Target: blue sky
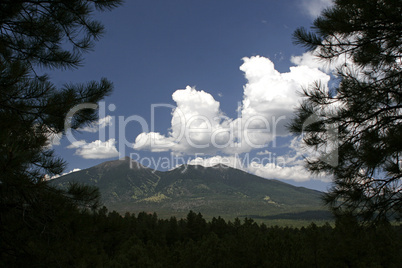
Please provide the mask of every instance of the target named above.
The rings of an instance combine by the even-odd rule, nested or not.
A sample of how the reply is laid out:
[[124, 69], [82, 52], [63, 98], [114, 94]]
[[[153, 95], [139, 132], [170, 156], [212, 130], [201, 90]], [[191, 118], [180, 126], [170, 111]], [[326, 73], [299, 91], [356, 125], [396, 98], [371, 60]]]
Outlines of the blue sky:
[[[105, 77], [114, 83], [114, 91], [101, 106], [100, 121], [54, 143], [52, 148], [69, 163], [66, 172], [76, 169], [84, 169], [105, 161], [128, 155], [149, 167], [165, 170], [186, 162], [208, 166], [220, 162], [271, 179], [278, 179], [295, 185], [324, 190], [328, 187], [329, 177], [312, 177], [302, 166], [303, 153], [298, 148], [298, 141], [284, 128], [300, 98], [297, 91], [318, 79], [328, 83], [329, 77], [302, 48], [292, 44], [292, 34], [297, 27], [309, 27], [322, 9], [330, 4], [329, 0], [164, 0], [127, 1], [122, 6], [110, 12], [95, 15], [106, 27], [106, 33], [91, 52], [85, 55], [84, 66], [74, 71], [51, 72], [51, 76], [58, 86], [71, 82], [84, 82]], [[251, 129], [247, 142], [241, 133], [247, 128]]]

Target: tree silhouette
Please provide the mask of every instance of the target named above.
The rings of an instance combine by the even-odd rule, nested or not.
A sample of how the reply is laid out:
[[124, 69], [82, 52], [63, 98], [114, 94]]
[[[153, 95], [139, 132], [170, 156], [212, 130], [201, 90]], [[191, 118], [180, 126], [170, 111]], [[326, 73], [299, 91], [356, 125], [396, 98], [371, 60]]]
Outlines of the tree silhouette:
[[[66, 191], [52, 188], [45, 182], [45, 178], [62, 172], [65, 165], [62, 159], [55, 157], [51, 145], [51, 140], [54, 136], [65, 133], [64, 124], [66, 116], [75, 105], [86, 103], [96, 103], [112, 91], [112, 83], [103, 78], [99, 82], [93, 81], [83, 84], [67, 84], [58, 89], [44, 72], [50, 69], [59, 69], [76, 68], [81, 65], [84, 53], [92, 49], [95, 41], [99, 39], [104, 31], [104, 27], [97, 21], [92, 19], [92, 15], [95, 10], [103, 11], [112, 9], [120, 4], [122, 0], [64, 0], [42, 1], [5, 0], [0, 2], [0, 223], [1, 251], [6, 252], [7, 256], [19, 261], [35, 258], [46, 263], [50, 259], [49, 263], [54, 267], [57, 253], [45, 255], [37, 253], [49, 249], [53, 244], [45, 241], [56, 241], [68, 235], [71, 229], [67, 227], [80, 211], [91, 210], [98, 206], [99, 192], [94, 188], [74, 184]], [[76, 129], [97, 119], [97, 112], [93, 109], [82, 109], [71, 120], [71, 128]]]
[[[334, 185], [325, 198], [335, 214], [352, 214], [366, 221], [389, 219], [402, 216], [402, 169], [401, 164], [402, 138], [402, 97], [401, 80], [402, 41], [400, 31], [402, 27], [401, 2], [397, 0], [366, 1], [362, 0], [336, 0], [331, 8], [325, 10], [314, 22], [313, 31], [309, 32], [302, 27], [294, 32], [295, 42], [304, 46], [315, 54], [324, 63], [331, 64], [342, 63], [337, 65], [337, 74], [340, 82], [336, 89], [329, 90], [319, 83], [304, 90], [305, 100], [298, 109], [290, 128], [293, 133], [304, 133], [304, 143], [315, 151], [325, 147], [337, 150], [306, 161], [309, 170], [316, 173], [324, 172], [334, 175]], [[336, 161], [332, 161], [328, 157], [337, 157]], [[312, 124], [305, 124], [309, 119]]]

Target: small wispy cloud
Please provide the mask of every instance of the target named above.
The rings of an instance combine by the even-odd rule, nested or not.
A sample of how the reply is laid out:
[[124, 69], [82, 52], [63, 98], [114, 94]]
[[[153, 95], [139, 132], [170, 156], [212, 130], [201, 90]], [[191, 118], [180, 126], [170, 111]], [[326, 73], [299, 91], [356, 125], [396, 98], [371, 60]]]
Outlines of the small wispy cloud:
[[80, 156], [85, 159], [104, 159], [111, 158], [119, 156], [119, 154], [116, 147], [116, 143], [115, 139], [109, 139], [108, 141], [104, 141], [98, 140], [88, 143], [84, 140], [76, 141], [66, 147], [69, 149], [76, 149], [75, 154]]
[[264, 151], [262, 151], [255, 153], [260, 156], [263, 155], [269, 155], [272, 153], [267, 150]]
[[47, 174], [46, 177], [47, 175], [46, 179], [48, 180], [55, 179], [68, 174], [79, 171], [82, 169], [76, 168], [68, 172], [66, 172], [60, 175], [56, 175], [51, 177], [50, 178]]
[[97, 121], [88, 126], [81, 128], [77, 129], [80, 131], [94, 133], [98, 132], [101, 129], [112, 125], [112, 118], [109, 114], [107, 117], [101, 118]]
[[317, 18], [325, 8], [327, 8], [333, 5], [333, 0], [304, 0], [300, 1], [300, 3], [301, 6], [303, 11], [309, 16], [313, 19]]

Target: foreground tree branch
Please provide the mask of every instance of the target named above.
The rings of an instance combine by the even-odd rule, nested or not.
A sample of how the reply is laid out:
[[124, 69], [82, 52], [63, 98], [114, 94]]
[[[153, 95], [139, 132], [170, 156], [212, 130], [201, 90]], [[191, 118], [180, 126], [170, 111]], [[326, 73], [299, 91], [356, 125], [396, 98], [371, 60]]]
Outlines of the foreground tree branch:
[[[337, 128], [337, 152], [338, 161], [336, 165], [331, 164], [323, 157], [307, 160], [307, 166], [312, 172], [332, 174], [334, 178], [333, 187], [325, 197], [325, 201], [336, 215], [353, 214], [363, 221], [372, 222], [402, 218], [402, 159], [402, 40], [400, 32], [402, 28], [402, 6], [399, 0], [370, 1], [358, 0], [336, 0], [333, 7], [326, 10], [315, 20], [312, 33], [302, 27], [294, 32], [295, 43], [304, 46], [322, 60], [334, 64], [341, 56], [345, 61], [342, 66], [337, 67], [337, 74], [340, 79], [339, 85], [331, 92], [323, 86], [318, 84], [303, 92], [306, 98], [298, 109], [290, 128], [293, 133], [298, 134], [304, 133], [304, 143], [311, 148], [316, 148], [327, 143], [330, 136], [325, 126], [331, 125]], [[318, 115], [313, 126], [306, 126], [305, 121], [313, 115]]]

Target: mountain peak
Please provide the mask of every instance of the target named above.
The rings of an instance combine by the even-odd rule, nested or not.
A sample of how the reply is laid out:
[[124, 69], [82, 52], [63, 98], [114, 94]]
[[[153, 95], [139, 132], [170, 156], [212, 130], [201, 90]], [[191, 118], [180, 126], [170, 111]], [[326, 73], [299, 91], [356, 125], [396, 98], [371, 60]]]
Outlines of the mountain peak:
[[131, 169], [147, 169], [139, 163], [127, 156], [124, 157], [116, 160], [107, 161], [96, 166], [95, 167], [95, 168], [102, 169], [108, 169], [122, 166], [127, 167]]
[[211, 166], [206, 166], [198, 164], [184, 164], [180, 165], [177, 167], [173, 169], [189, 169], [187, 168], [194, 169], [227, 169], [232, 168], [226, 165], [222, 164], [218, 163], [220, 164], [218, 164]]
[[212, 167], [212, 168], [219, 169], [227, 169], [232, 167], [223, 164], [219, 163], [220, 164], [217, 164], [213, 166]]
[[119, 159], [121, 161], [131, 161], [129, 160], [134, 161], [128, 156], [126, 156]]

